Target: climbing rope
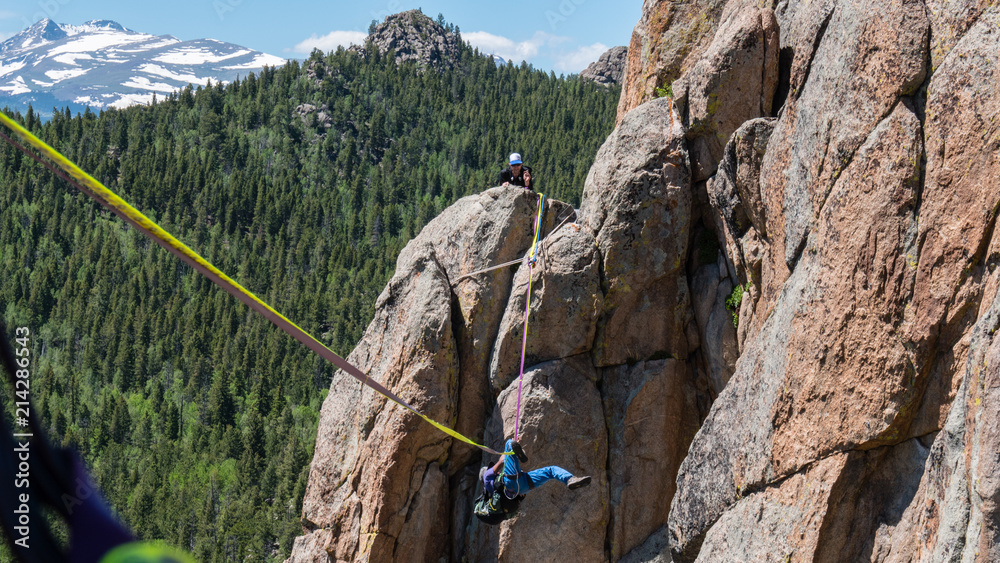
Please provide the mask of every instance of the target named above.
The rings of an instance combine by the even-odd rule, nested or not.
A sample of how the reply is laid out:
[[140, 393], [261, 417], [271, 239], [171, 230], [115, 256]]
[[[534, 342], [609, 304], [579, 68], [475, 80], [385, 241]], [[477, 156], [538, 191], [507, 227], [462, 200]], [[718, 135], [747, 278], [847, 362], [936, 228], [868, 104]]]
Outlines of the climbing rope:
[[0, 122], [26, 143], [32, 146], [49, 160], [44, 160], [6, 135], [0, 135], [14, 146], [90, 197], [137, 229], [154, 242], [173, 254], [220, 287], [235, 297], [311, 350], [388, 399], [412, 412], [445, 434], [494, 455], [512, 454], [512, 452], [498, 452], [484, 445], [480, 444], [425, 415], [379, 383], [370, 379], [368, 375], [339, 356], [306, 331], [299, 327], [192, 250], [60, 153], [39, 139], [4, 113], [0, 111]]
[[539, 200], [538, 209], [535, 222], [535, 229], [534, 238], [529, 256], [528, 287], [526, 297], [520, 366], [520, 373], [518, 379], [518, 391], [517, 404], [515, 418], [515, 423], [514, 438], [516, 442], [520, 437], [519, 430], [519, 422], [521, 410], [522, 388], [526, 350], [527, 333], [530, 310], [531, 295], [533, 276], [533, 269], [537, 259], [537, 254], [539, 246], [539, 233], [541, 229], [541, 220], [543, 215], [545, 198], [544, 194], [539, 194]]

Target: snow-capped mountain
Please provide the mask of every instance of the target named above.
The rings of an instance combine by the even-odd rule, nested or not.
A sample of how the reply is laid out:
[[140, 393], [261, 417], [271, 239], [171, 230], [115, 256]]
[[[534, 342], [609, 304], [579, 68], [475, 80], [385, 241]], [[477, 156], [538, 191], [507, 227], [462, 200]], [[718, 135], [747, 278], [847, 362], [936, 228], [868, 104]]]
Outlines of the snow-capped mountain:
[[212, 39], [182, 41], [170, 35], [156, 36], [130, 30], [111, 20], [92, 20], [80, 26], [58, 24], [49, 19], [44, 19], [0, 44], [0, 106], [26, 111], [28, 104], [44, 115], [54, 107], [70, 106], [71, 110], [81, 110], [86, 106], [98, 109], [110, 107], [120, 108], [139, 103], [149, 103], [155, 94], [160, 98], [188, 84], [227, 83], [268, 66], [284, 65], [285, 59]]

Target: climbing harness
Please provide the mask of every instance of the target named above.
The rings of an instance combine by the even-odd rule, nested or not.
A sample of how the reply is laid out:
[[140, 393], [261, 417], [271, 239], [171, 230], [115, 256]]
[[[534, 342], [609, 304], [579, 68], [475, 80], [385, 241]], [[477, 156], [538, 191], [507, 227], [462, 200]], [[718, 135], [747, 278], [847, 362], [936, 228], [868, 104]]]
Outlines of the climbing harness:
[[336, 354], [305, 330], [299, 327], [192, 250], [56, 150], [45, 143], [0, 110], [0, 121], [18, 137], [44, 155], [48, 161], [39, 157], [7, 135], [0, 135], [14, 146], [90, 197], [137, 229], [153, 241], [177, 257], [317, 354], [388, 399], [412, 412], [445, 434], [494, 455], [505, 455], [513, 452], [498, 452], [473, 440], [425, 415], [379, 383], [370, 379], [365, 373]]

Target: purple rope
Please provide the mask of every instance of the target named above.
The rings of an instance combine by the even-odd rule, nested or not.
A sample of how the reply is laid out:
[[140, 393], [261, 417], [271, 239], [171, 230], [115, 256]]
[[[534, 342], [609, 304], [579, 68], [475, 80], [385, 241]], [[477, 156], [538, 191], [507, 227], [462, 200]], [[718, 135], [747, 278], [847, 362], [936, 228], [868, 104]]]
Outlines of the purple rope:
[[543, 210], [544, 199], [544, 195], [540, 195], [539, 202], [539, 210], [536, 216], [535, 229], [535, 237], [536, 244], [532, 251], [532, 260], [529, 261], [529, 282], [526, 297], [526, 304], [524, 318], [524, 323], [520, 364], [520, 372], [518, 380], [518, 396], [515, 420], [515, 425], [514, 440], [519, 441], [519, 418], [521, 410], [522, 387], [526, 349], [527, 332], [530, 308], [530, 302], [533, 268], [541, 215]]
[[530, 290], [531, 284], [530, 279], [532, 274], [533, 266], [529, 264], [529, 294], [526, 299], [525, 318], [523, 334], [520, 367], [520, 373], [518, 381], [518, 395], [515, 425], [515, 430], [514, 437], [515, 441], [519, 440], [519, 417], [521, 409], [522, 386], [526, 348], [526, 343], [528, 319], [530, 303]]

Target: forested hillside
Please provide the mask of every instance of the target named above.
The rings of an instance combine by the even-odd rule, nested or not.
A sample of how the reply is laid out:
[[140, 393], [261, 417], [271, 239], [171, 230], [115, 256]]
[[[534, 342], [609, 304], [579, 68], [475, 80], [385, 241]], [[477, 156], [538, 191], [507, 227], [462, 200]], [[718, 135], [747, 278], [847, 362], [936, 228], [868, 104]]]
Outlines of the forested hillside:
[[[577, 205], [592, 158], [612, 127], [619, 91], [522, 67], [498, 66], [463, 43], [454, 70], [424, 69], [369, 48], [366, 57], [343, 50], [261, 73], [238, 83], [186, 90], [151, 106], [76, 115], [60, 110], [44, 124], [31, 112], [20, 118], [32, 130], [223, 270], [342, 355], [349, 353], [372, 316], [374, 301], [392, 272], [399, 249], [431, 219], [459, 197], [491, 187], [509, 151], [520, 151], [534, 169], [539, 192]], [[319, 412], [334, 369], [181, 263], [6, 143], [0, 145], [0, 312], [7, 327], [29, 326], [35, 358], [32, 396], [54, 441], [81, 450], [106, 497], [142, 538], [160, 538], [192, 552], [201, 561], [278, 561], [287, 556], [296, 533]]]

